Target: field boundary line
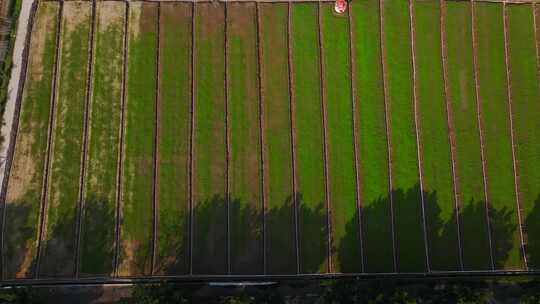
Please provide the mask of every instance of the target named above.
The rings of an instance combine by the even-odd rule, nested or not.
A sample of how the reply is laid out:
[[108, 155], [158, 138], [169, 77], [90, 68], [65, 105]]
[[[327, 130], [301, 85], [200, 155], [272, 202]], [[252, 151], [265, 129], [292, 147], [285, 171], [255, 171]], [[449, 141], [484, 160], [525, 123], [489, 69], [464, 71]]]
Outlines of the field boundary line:
[[420, 139], [421, 135], [418, 125], [419, 125], [418, 110], [417, 74], [416, 67], [417, 66], [416, 59], [416, 50], [415, 41], [416, 37], [415, 24], [414, 0], [409, 0], [410, 33], [411, 45], [412, 68], [413, 76], [412, 82], [413, 88], [413, 98], [414, 118], [416, 142], [417, 162], [419, 180], [422, 216], [423, 231], [425, 251], [425, 265], [428, 273], [431, 271], [430, 263], [429, 246], [428, 242], [426, 218], [425, 205], [423, 171], [423, 160], [421, 152], [422, 148]]
[[263, 237], [263, 274], [267, 273], [267, 227], [266, 217], [268, 208], [266, 194], [267, 196], [265, 174], [265, 164], [266, 164], [264, 151], [265, 147], [265, 139], [263, 130], [264, 122], [264, 93], [262, 85], [262, 78], [261, 65], [262, 49], [260, 45], [261, 34], [260, 23], [260, 13], [259, 2], [255, 3], [256, 17], [256, 29], [257, 35], [256, 39], [257, 57], [258, 98], [259, 100], [259, 134], [260, 156], [261, 165], [260, 169], [261, 179], [260, 183], [263, 212], [262, 211]]
[[194, 134], [195, 122], [194, 118], [196, 97], [195, 94], [196, 87], [195, 82], [195, 32], [195, 3], [191, 3], [191, 71], [191, 93], [190, 116], [189, 162], [189, 182], [188, 186], [189, 196], [189, 275], [193, 275], [193, 231], [194, 227], [193, 198], [193, 170], [194, 140]]
[[520, 198], [519, 183], [519, 169], [516, 162], [516, 151], [515, 134], [513, 118], [513, 110], [512, 103], [513, 105], [511, 78], [511, 68], [509, 58], [508, 27], [508, 20], [507, 3], [503, 2], [503, 12], [504, 42], [505, 61], [506, 73], [507, 92], [510, 128], [512, 156], [512, 161], [514, 180], [514, 189], [517, 209], [516, 209], [518, 220], [520, 239], [522, 263], [526, 270], [528, 269], [527, 255], [526, 254], [523, 229], [524, 225], [521, 212], [522, 207]]
[[44, 174], [42, 188], [40, 221], [39, 226], [39, 235], [34, 278], [38, 279], [40, 275], [40, 265], [42, 254], [44, 238], [47, 232], [48, 206], [47, 192], [49, 183], [49, 172], [50, 168], [51, 154], [54, 153], [54, 135], [56, 107], [58, 91], [59, 66], [61, 65], [61, 56], [62, 40], [61, 36], [63, 33], [62, 29], [63, 19], [64, 2], [59, 2], [59, 12], [56, 31], [57, 37], [56, 37], [55, 60], [52, 84], [51, 105], [49, 118], [48, 135], [48, 139], [46, 153], [46, 158], [44, 170]]
[[446, 107], [448, 138], [450, 146], [451, 167], [455, 214], [456, 216], [457, 235], [458, 247], [458, 255], [460, 270], [464, 270], [463, 258], [462, 239], [461, 219], [460, 215], [461, 209], [459, 195], [456, 161], [456, 146], [455, 123], [453, 119], [453, 107], [451, 103], [450, 91], [448, 81], [448, 57], [446, 39], [446, 4], [445, 0], [440, 0], [440, 12], [441, 52], [444, 88], [444, 96]]
[[[326, 3], [332, 3], [336, 1], [332, 0], [217, 0], [218, 2], [227, 3], [234, 3], [238, 2], [243, 3], [253, 2], [266, 3], [319, 3], [317, 2]], [[121, 2], [173, 2], [196, 3], [211, 3], [215, 0], [108, 0], [106, 1]], [[505, 2], [513, 4], [529, 4], [540, 3], [540, 0], [474, 0], [477, 2], [485, 2], [496, 3], [501, 4]], [[65, 0], [40, 0], [40, 2], [56, 2], [63, 1]], [[459, 0], [443, 0], [446, 1], [461, 1]], [[89, 2], [94, 0], [79, 0], [82, 1], [87, 1]]]
[[[28, 62], [32, 33], [37, 13], [38, 5], [38, 1], [33, 1], [29, 11], [28, 27], [24, 33], [24, 41], [21, 59], [21, 66], [14, 103], [15, 103], [14, 108], [13, 119], [10, 131], [9, 137], [6, 137], [8, 144], [4, 175], [3, 176], [1, 187], [0, 205], [2, 210], [2, 218], [0, 224], [0, 276], [1, 280], [5, 280], [5, 235], [6, 213], [7, 205], [6, 205], [8, 185], [14, 156], [16, 149], [16, 143], [20, 121], [22, 98], [27, 76], [28, 68]], [[12, 75], [10, 81], [16, 77], [16, 75]]]
[[152, 233], [152, 240], [150, 273], [154, 275], [156, 264], [156, 253], [158, 245], [158, 232], [159, 210], [159, 197], [157, 189], [159, 182], [158, 168], [159, 160], [159, 151], [160, 121], [160, 108], [161, 98], [160, 85], [161, 61], [160, 63], [161, 56], [160, 52], [161, 34], [161, 2], [157, 2], [156, 8], [157, 12], [156, 33], [156, 72], [155, 85], [156, 85], [154, 110], [155, 110], [154, 117], [153, 160], [153, 186], [152, 225], [153, 232]]
[[348, 11], [348, 30], [349, 37], [348, 42], [350, 63], [350, 79], [352, 110], [353, 138], [354, 142], [353, 144], [354, 160], [356, 201], [358, 233], [359, 233], [358, 238], [360, 250], [361, 271], [365, 272], [364, 246], [363, 241], [362, 216], [361, 195], [360, 190], [361, 186], [360, 182], [358, 150], [359, 141], [358, 132], [358, 110], [357, 105], [358, 99], [356, 81], [356, 71], [354, 39], [352, 27], [352, 7], [350, 7]]
[[324, 167], [325, 194], [327, 217], [327, 259], [328, 265], [327, 269], [329, 273], [332, 273], [334, 268], [332, 262], [334, 247], [333, 249], [332, 221], [332, 217], [330, 197], [330, 191], [328, 149], [328, 144], [326, 102], [326, 92], [325, 79], [324, 54], [323, 31], [322, 29], [323, 25], [321, 12], [322, 8], [322, 4], [318, 2], [317, 17], [319, 57], [320, 87], [321, 93], [320, 97], [322, 122], [323, 147]]
[[115, 224], [115, 247], [114, 270], [114, 276], [118, 277], [120, 260], [121, 226], [123, 212], [123, 164], [125, 156], [124, 149], [125, 121], [126, 112], [127, 86], [128, 64], [129, 24], [130, 4], [126, 0], [125, 5], [123, 51], [123, 70], [121, 108], [120, 106], [121, 113], [120, 118], [118, 159], [117, 188]]
[[481, 111], [482, 109], [480, 91], [478, 63], [477, 34], [476, 26], [475, 3], [478, 0], [470, 0], [471, 4], [471, 24], [473, 56], [473, 63], [476, 98], [477, 112], [477, 119], [481, 149], [480, 149], [482, 164], [483, 181], [484, 187], [485, 209], [488, 239], [490, 250], [490, 256], [491, 270], [494, 271], [495, 267], [493, 254], [492, 235], [490, 212], [490, 204], [488, 194], [488, 182], [486, 172], [486, 164], [483, 129]]
[[391, 126], [390, 124], [391, 120], [388, 103], [390, 98], [388, 88], [388, 79], [386, 61], [386, 53], [384, 27], [384, 0], [379, 0], [380, 41], [381, 57], [382, 77], [384, 96], [385, 122], [387, 149], [388, 171], [388, 181], [390, 205], [391, 227], [392, 235], [393, 257], [393, 264], [394, 272], [397, 272], [398, 264], [397, 258], [395, 224], [395, 214], [393, 198], [393, 168], [391, 138]]
[[293, 72], [294, 74], [294, 67], [292, 61], [292, 55], [291, 15], [292, 3], [289, 1], [287, 5], [287, 40], [288, 62], [288, 67], [289, 101], [290, 106], [289, 113], [290, 117], [291, 155], [292, 183], [293, 194], [292, 195], [294, 216], [295, 234], [296, 274], [300, 274], [300, 253], [299, 230], [299, 217], [298, 212], [299, 212], [297, 188], [296, 157], [296, 135], [295, 112], [294, 81]]
[[538, 28], [539, 24], [538, 23], [538, 14], [539, 14], [538, 10], [538, 6], [537, 2], [532, 4], [532, 8], [534, 27], [534, 38], [536, 55], [537, 69], [537, 77], [540, 82], [540, 44]]
[[87, 67], [86, 92], [85, 101], [85, 108], [83, 134], [83, 139], [81, 155], [80, 181], [79, 190], [79, 202], [77, 219], [75, 257], [75, 277], [78, 278], [80, 274], [80, 257], [81, 236], [83, 229], [83, 224], [85, 212], [86, 184], [88, 159], [88, 142], [91, 130], [89, 127], [91, 113], [92, 109], [93, 87], [93, 81], [95, 57], [96, 13], [97, 6], [96, 1], [91, 1], [91, 27], [89, 35], [89, 45]]
[[230, 186], [230, 147], [229, 104], [229, 78], [228, 55], [228, 7], [227, 3], [224, 3], [224, 49], [225, 77], [225, 112], [226, 156], [226, 193], [227, 223], [226, 227], [227, 237], [227, 272], [230, 276], [232, 270], [231, 265], [231, 247], [230, 242], [231, 238], [230, 225], [230, 209], [231, 193]]

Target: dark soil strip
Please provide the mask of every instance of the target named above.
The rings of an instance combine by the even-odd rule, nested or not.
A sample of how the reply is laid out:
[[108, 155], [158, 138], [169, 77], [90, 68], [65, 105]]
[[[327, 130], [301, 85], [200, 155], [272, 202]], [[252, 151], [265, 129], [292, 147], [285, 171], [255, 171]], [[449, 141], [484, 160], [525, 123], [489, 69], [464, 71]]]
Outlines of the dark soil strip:
[[321, 104], [322, 121], [323, 131], [324, 167], [325, 191], [325, 195], [327, 214], [327, 253], [328, 265], [327, 270], [329, 273], [333, 273], [332, 257], [333, 249], [332, 226], [331, 217], [330, 194], [328, 161], [327, 130], [326, 100], [325, 96], [326, 92], [325, 88], [323, 51], [324, 52], [322, 32], [322, 17], [321, 13], [322, 5], [319, 1], [317, 10], [318, 18], [318, 31], [319, 53], [320, 74]]
[[348, 13], [349, 43], [350, 69], [350, 73], [352, 100], [352, 119], [354, 143], [354, 164], [356, 188], [356, 198], [358, 226], [358, 238], [360, 249], [361, 271], [365, 273], [365, 262], [363, 242], [362, 219], [362, 210], [360, 194], [360, 184], [359, 163], [359, 159], [358, 155], [359, 153], [358, 123], [357, 98], [356, 77], [355, 78], [356, 72], [354, 45], [354, 40], [352, 28], [352, 9], [349, 8]]
[[35, 280], [39, 278], [40, 263], [43, 239], [45, 235], [45, 228], [47, 216], [47, 189], [51, 155], [51, 151], [55, 114], [55, 110], [58, 81], [58, 70], [60, 65], [59, 60], [60, 62], [61, 36], [61, 29], [63, 18], [63, 2], [59, 2], [59, 13], [56, 34], [55, 64], [53, 74], [53, 79], [51, 101], [51, 108], [49, 122], [48, 139], [44, 172], [44, 178], [42, 187], [41, 206], [39, 229], [38, 236], [39, 234], [36, 259], [36, 266], [34, 276]]
[[296, 169], [296, 142], [295, 111], [294, 88], [293, 78], [292, 49], [291, 22], [291, 15], [292, 3], [288, 2], [287, 27], [287, 37], [288, 59], [288, 71], [290, 107], [291, 143], [292, 167], [292, 180], [293, 198], [292, 196], [294, 213], [295, 237], [296, 271], [298, 275], [300, 272], [299, 237], [298, 220], [297, 180]]
[[115, 224], [115, 247], [114, 270], [114, 276], [118, 277], [118, 270], [120, 255], [121, 230], [122, 210], [122, 181], [123, 177], [122, 174], [123, 170], [124, 150], [125, 119], [126, 84], [127, 75], [128, 37], [129, 9], [129, 2], [126, 0], [125, 5], [124, 32], [123, 53], [123, 70], [122, 91], [120, 127], [118, 163], [117, 182], [117, 196], [116, 201]]
[[387, 150], [389, 182], [389, 194], [391, 217], [391, 222], [393, 253], [393, 262], [394, 272], [396, 272], [398, 267], [397, 260], [396, 242], [395, 223], [395, 215], [393, 197], [392, 191], [393, 187], [392, 158], [391, 141], [390, 116], [388, 107], [389, 97], [387, 82], [388, 82], [387, 69], [385, 61], [385, 56], [384, 25], [384, 9], [383, 0], [379, 0], [380, 28], [381, 59], [381, 63], [383, 74], [384, 103], [385, 111], [385, 121], [387, 144]]
[[89, 41], [89, 51], [87, 71], [86, 94], [85, 112], [83, 134], [83, 145], [82, 149], [79, 194], [79, 207], [77, 221], [75, 257], [75, 277], [79, 278], [80, 251], [82, 228], [83, 230], [82, 224], [84, 213], [85, 201], [84, 203], [85, 195], [85, 184], [87, 160], [87, 156], [89, 132], [89, 120], [91, 108], [93, 73], [95, 46], [96, 10], [96, 2], [92, 1], [91, 22], [91, 27]]
[[156, 38], [156, 62], [157, 66], [156, 71], [156, 90], [155, 109], [154, 132], [153, 171], [153, 205], [152, 210], [153, 216], [152, 227], [153, 231], [152, 236], [151, 263], [151, 268], [150, 272], [153, 276], [155, 268], [158, 237], [158, 220], [159, 222], [158, 213], [159, 203], [157, 191], [158, 179], [158, 149], [160, 129], [160, 101], [161, 97], [160, 90], [160, 74], [161, 70], [160, 55], [160, 38], [161, 2], [157, 2], [157, 16], [156, 29], [157, 33]]
[[409, 0], [410, 31], [411, 33], [411, 52], [412, 58], [413, 80], [413, 93], [414, 115], [415, 133], [416, 137], [417, 159], [417, 163], [419, 180], [421, 204], [422, 216], [422, 221], [424, 236], [425, 256], [426, 258], [425, 263], [427, 272], [431, 272], [429, 250], [426, 219], [424, 190], [423, 173], [423, 166], [420, 141], [419, 123], [418, 114], [417, 86], [416, 67], [416, 52], [415, 41], [416, 37], [415, 32], [415, 23], [414, 0]]
[[260, 164], [261, 172], [261, 177], [262, 201], [263, 213], [262, 211], [263, 235], [263, 274], [267, 274], [267, 243], [266, 220], [266, 215], [268, 210], [267, 201], [267, 196], [265, 176], [265, 139], [263, 130], [264, 122], [264, 101], [263, 97], [261, 65], [262, 51], [260, 44], [261, 37], [260, 20], [260, 13], [259, 2], [256, 3], [256, 18], [257, 36], [256, 40], [258, 53], [258, 63], [257, 67], [258, 83], [259, 113], [259, 138], [260, 152], [261, 166]]
[[504, 41], [505, 53], [506, 77], [508, 100], [509, 116], [510, 128], [512, 155], [514, 175], [514, 190], [515, 192], [517, 212], [520, 237], [521, 253], [525, 269], [528, 270], [527, 256], [524, 239], [523, 230], [525, 229], [522, 217], [522, 207], [519, 188], [519, 172], [516, 163], [516, 159], [515, 152], [516, 148], [515, 141], [515, 132], [513, 120], [512, 95], [512, 88], [510, 80], [511, 78], [511, 68], [509, 58], [508, 35], [508, 23], [507, 4], [504, 2], [503, 7]]
[[447, 124], [449, 137], [450, 149], [452, 176], [453, 189], [456, 219], [456, 226], [458, 231], [457, 235], [458, 239], [458, 255], [460, 270], [464, 271], [462, 243], [462, 234], [460, 214], [460, 204], [459, 197], [458, 180], [456, 172], [456, 141], [453, 117], [453, 110], [452, 105], [449, 99], [448, 71], [447, 58], [446, 33], [446, 4], [444, 0], [440, 0], [440, 14], [441, 48], [442, 67], [443, 69], [444, 93], [444, 97], [446, 105], [447, 119]]
[[483, 177], [484, 188], [485, 206], [487, 229], [488, 238], [490, 250], [490, 259], [491, 269], [495, 270], [494, 262], [492, 240], [492, 234], [491, 223], [489, 213], [489, 208], [490, 206], [487, 191], [488, 184], [486, 174], [486, 166], [485, 153], [483, 129], [481, 114], [480, 86], [478, 77], [478, 57], [477, 42], [475, 20], [475, 0], [471, 0], [471, 16], [472, 20], [471, 24], [472, 26], [473, 56], [474, 74], [477, 109], [477, 117], [479, 134], [481, 150], [481, 154]]
[[226, 227], [227, 237], [227, 274], [231, 275], [231, 253], [230, 238], [231, 240], [230, 231], [230, 147], [229, 108], [229, 90], [228, 86], [229, 82], [228, 54], [228, 13], [227, 8], [228, 6], [226, 2], [224, 5], [224, 16], [225, 20], [224, 25], [224, 30], [225, 74], [225, 118], [226, 140], [226, 193], [227, 215], [227, 223]]
[[191, 47], [192, 45], [191, 54], [191, 102], [190, 117], [191, 123], [190, 127], [189, 154], [189, 170], [188, 174], [189, 178], [189, 183], [188, 187], [189, 191], [189, 261], [189, 274], [192, 275], [193, 273], [193, 203], [193, 168], [194, 136], [195, 120], [194, 122], [195, 102], [195, 49], [195, 3], [192, 3], [191, 10], [192, 17], [191, 30]]
[[0, 273], [1, 280], [5, 280], [4, 249], [4, 233], [6, 218], [6, 197], [9, 180], [15, 148], [20, 117], [22, 98], [22, 94], [25, 86], [28, 63], [29, 52], [31, 40], [31, 35], [35, 20], [38, 4], [37, 2], [33, 2], [30, 12], [29, 22], [26, 34], [26, 39], [22, 56], [22, 64], [20, 80], [17, 90], [17, 98], [15, 104], [15, 108], [13, 122], [10, 135], [10, 145], [8, 149], [3, 182], [1, 186], [0, 204], [2, 213], [2, 217], [0, 223], [0, 229], [1, 233], [0, 242]]

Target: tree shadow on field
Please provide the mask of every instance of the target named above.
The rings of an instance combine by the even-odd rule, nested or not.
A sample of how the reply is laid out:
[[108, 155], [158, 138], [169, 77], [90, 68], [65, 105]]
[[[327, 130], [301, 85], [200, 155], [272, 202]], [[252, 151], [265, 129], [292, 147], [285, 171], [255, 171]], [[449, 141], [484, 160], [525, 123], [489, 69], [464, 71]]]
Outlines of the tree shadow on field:
[[[293, 195], [290, 195], [281, 207], [272, 208], [270, 207], [266, 214], [266, 230], [267, 252], [267, 272], [270, 274], [295, 274], [297, 267], [296, 263], [295, 226]], [[269, 207], [273, 205], [270, 201]]]
[[179, 275], [188, 273], [189, 269], [189, 213], [178, 217], [178, 214], [173, 212], [167, 213], [163, 212], [159, 214], [158, 243], [159, 244], [156, 259], [156, 273], [162, 273], [168, 275]]
[[231, 270], [232, 274], [260, 274], [264, 272], [263, 247], [264, 249], [263, 238], [263, 221], [262, 202], [243, 202], [237, 198], [232, 198], [229, 203], [230, 217], [230, 240]]
[[526, 233], [528, 241], [527, 249], [529, 266], [531, 269], [540, 270], [540, 193], [534, 203], [534, 207], [525, 220], [525, 226], [527, 229]]
[[461, 210], [460, 215], [461, 235], [464, 270], [487, 270], [491, 269], [489, 239], [486, 212], [486, 206], [485, 201], [475, 201], [471, 199]]

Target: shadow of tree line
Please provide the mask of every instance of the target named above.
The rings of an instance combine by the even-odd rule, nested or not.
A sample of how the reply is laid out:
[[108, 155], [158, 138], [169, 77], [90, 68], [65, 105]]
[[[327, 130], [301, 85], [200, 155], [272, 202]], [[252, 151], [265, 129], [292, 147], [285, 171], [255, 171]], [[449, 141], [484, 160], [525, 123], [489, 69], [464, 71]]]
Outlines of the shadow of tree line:
[[[263, 229], [263, 212], [261, 203], [247, 203], [217, 195], [194, 205], [192, 252], [193, 274], [210, 275], [228, 275], [228, 259], [232, 274], [263, 274], [264, 242], [266, 238], [266, 269], [268, 274], [295, 274], [298, 266], [300, 273], [325, 272], [328, 260], [327, 215], [324, 203], [306, 202], [301, 193], [297, 193], [298, 247], [296, 242], [295, 213], [292, 195], [277, 208], [267, 208], [265, 216], [266, 230]], [[459, 212], [461, 231], [457, 229], [456, 212], [443, 218], [436, 192], [424, 193], [428, 242], [432, 270], [459, 270], [458, 233], [461, 238], [463, 261], [466, 270], [488, 270], [490, 266], [489, 249], [485, 205], [484, 201], [468, 202]], [[338, 256], [342, 272], [393, 272], [392, 219], [390, 215], [390, 195], [363, 204], [361, 209], [346, 225], [346, 233], [332, 253]], [[82, 274], [109, 275], [113, 272], [115, 225], [115, 206], [106, 200], [90, 196], [85, 205], [81, 241], [81, 261], [80, 270]], [[416, 186], [409, 189], [393, 191], [397, 261], [397, 272], [425, 272], [424, 241], [421, 219], [420, 189]], [[13, 279], [27, 262], [23, 254], [25, 245], [36, 240], [37, 226], [29, 225], [29, 219], [37, 219], [28, 203], [7, 204], [4, 260], [3, 271], [6, 279]], [[75, 246], [58, 244], [74, 235], [75, 214], [60, 219], [50, 234], [53, 237], [43, 242], [43, 252], [50, 258], [41, 262], [40, 277], [73, 277]], [[501, 269], [513, 245], [513, 236], [517, 228], [512, 210], [489, 208], [494, 264], [496, 269]], [[540, 194], [525, 221], [528, 239], [527, 253], [530, 269], [538, 269], [540, 264]], [[188, 274], [189, 269], [189, 237], [182, 236], [175, 245], [165, 244], [179, 253], [175, 256], [171, 256], [160, 266], [159, 273], [170, 275]], [[178, 234], [189, 234], [189, 220], [179, 219], [180, 223], [168, 220], [163, 233], [172, 234], [176, 228], [184, 231]], [[34, 259], [24, 276], [32, 278], [36, 267]], [[363, 253], [360, 249], [359, 230], [362, 234]], [[227, 232], [227, 211], [231, 220]], [[299, 266], [296, 255], [297, 249], [299, 254]]]

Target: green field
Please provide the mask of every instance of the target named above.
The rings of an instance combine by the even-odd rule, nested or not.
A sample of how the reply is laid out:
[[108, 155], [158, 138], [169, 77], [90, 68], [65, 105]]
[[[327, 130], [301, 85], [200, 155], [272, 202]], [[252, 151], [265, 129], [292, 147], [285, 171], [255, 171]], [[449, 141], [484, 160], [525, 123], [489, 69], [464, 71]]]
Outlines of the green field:
[[172, 276], [204, 280], [229, 275], [277, 275], [386, 273], [391, 274], [436, 272], [539, 269], [540, 261], [540, 123], [539, 29], [535, 29], [535, 8], [530, 4], [419, 0], [365, 0], [351, 2], [347, 14], [335, 14], [332, 3], [166, 2], [40, 2], [33, 20], [27, 66], [14, 125], [15, 141], [11, 141], [2, 198], [1, 280], [55, 278]]
[[159, 215], [158, 224], [156, 271], [160, 273], [177, 274], [188, 274], [189, 266], [189, 162], [192, 94], [191, 93], [191, 39], [192, 35], [191, 26], [191, 6], [183, 3], [162, 3], [160, 10], [160, 54], [159, 115], [160, 119], [158, 141], [158, 174], [157, 195]]
[[88, 141], [87, 172], [85, 178], [84, 215], [82, 223], [80, 272], [84, 274], [94, 275], [99, 274], [104, 275], [113, 273], [115, 233], [115, 216], [117, 201], [117, 181], [120, 125], [123, 71], [123, 54], [124, 20], [125, 5], [111, 2], [100, 2], [96, 9], [94, 48], [95, 56], [92, 83], [92, 98], [90, 106]]
[[[471, 7], [470, 3], [449, 0], [446, 4], [446, 23], [445, 27], [448, 77], [447, 81], [448, 89], [448, 101], [452, 109], [451, 118], [455, 144], [456, 179], [458, 203], [461, 211], [460, 220], [462, 230], [461, 234], [464, 270], [478, 269], [485, 270], [491, 268], [490, 255], [491, 257], [486, 216], [480, 139], [477, 116], [477, 106], [473, 59], [471, 15]], [[465, 50], [463, 44], [468, 46]]]
[[459, 248], [452, 175], [452, 164], [444, 87], [441, 44], [441, 32], [433, 30], [440, 28], [440, 11], [439, 2], [416, 0], [414, 4], [415, 24], [415, 33], [417, 85], [417, 97], [419, 117], [419, 127], [426, 214], [431, 270], [459, 270]]

